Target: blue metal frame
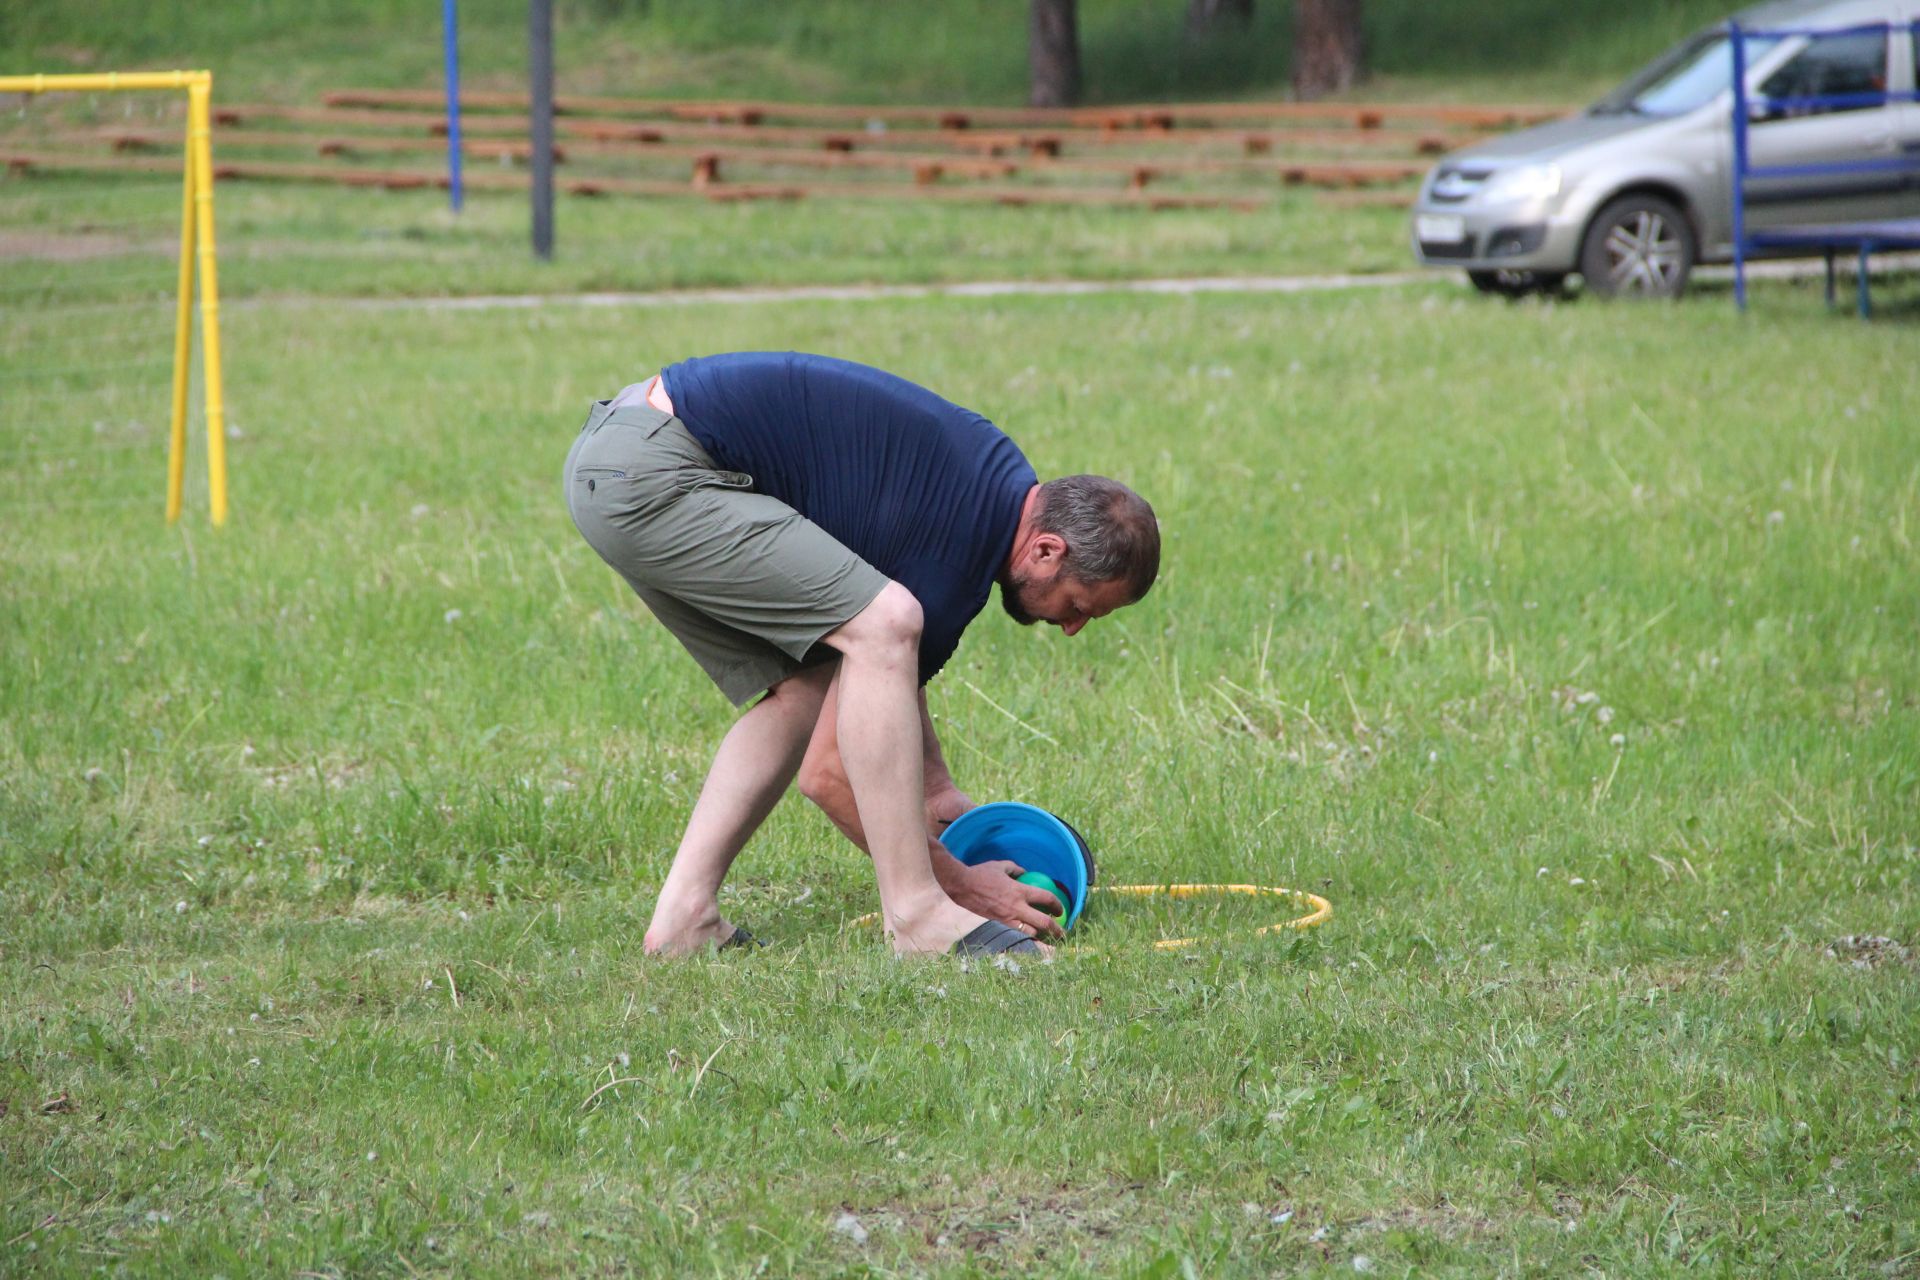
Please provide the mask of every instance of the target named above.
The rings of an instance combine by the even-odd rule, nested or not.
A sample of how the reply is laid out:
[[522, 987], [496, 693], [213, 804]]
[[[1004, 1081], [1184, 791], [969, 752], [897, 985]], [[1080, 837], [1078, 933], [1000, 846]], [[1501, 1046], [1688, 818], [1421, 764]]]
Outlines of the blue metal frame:
[[458, 213], [462, 210], [463, 200], [462, 148], [459, 100], [459, 66], [457, 48], [457, 0], [443, 0], [443, 28], [445, 71], [450, 202], [452, 211]]
[[[1750, 103], [1747, 86], [1746, 38], [1827, 38], [1876, 33], [1889, 35], [1902, 27], [1887, 22], [1828, 28], [1744, 28], [1732, 20], [1727, 25], [1732, 62], [1733, 122], [1732, 224], [1736, 305], [1746, 310], [1746, 258], [1757, 248], [1811, 245], [1823, 249], [1826, 261], [1826, 295], [1829, 306], [1834, 302], [1834, 257], [1836, 249], [1850, 247], [1858, 250], [1858, 313], [1864, 318], [1870, 315], [1868, 256], [1879, 248], [1920, 247], [1920, 219], [1788, 228], [1773, 232], [1748, 233], [1745, 224], [1745, 184], [1749, 178], [1834, 176], [1840, 174], [1886, 172], [1920, 172], [1920, 154], [1848, 163], [1752, 166], [1749, 147]], [[1919, 86], [1915, 91], [1804, 96], [1762, 99], [1769, 108], [1855, 107], [1920, 101]], [[1912, 43], [1908, 53], [1920, 63], [1920, 20], [1905, 27]]]

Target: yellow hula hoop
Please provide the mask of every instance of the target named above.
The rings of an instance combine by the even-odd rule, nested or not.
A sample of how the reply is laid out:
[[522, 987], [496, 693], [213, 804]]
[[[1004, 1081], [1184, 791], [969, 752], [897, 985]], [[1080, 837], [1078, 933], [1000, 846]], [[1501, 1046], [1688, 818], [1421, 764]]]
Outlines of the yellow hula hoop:
[[[1091, 892], [1138, 897], [1163, 896], [1173, 898], [1234, 895], [1288, 897], [1298, 904], [1309, 904], [1312, 909], [1306, 914], [1255, 928], [1248, 936], [1264, 936], [1288, 930], [1304, 930], [1320, 925], [1332, 917], [1333, 907], [1326, 898], [1304, 891], [1283, 887], [1246, 884], [1187, 884], [1142, 884], [1111, 886], [1094, 886]], [[1153, 944], [1154, 950], [1169, 951], [1182, 949], [1204, 940], [1200, 935], [1158, 940]], [[880, 922], [880, 913], [874, 912], [855, 918], [848, 927], [862, 927]]]
[[[1331, 903], [1323, 897], [1304, 891], [1283, 887], [1246, 884], [1188, 884], [1145, 884], [1093, 887], [1091, 892], [1140, 897], [1163, 896], [1173, 898], [1234, 895], [1287, 897], [1299, 904], [1310, 904], [1312, 908], [1307, 914], [1255, 928], [1248, 936], [1264, 936], [1288, 930], [1303, 930], [1314, 927], [1331, 918], [1333, 911]], [[1153, 945], [1155, 950], [1172, 951], [1187, 947], [1204, 940], [1199, 936], [1157, 940]]]

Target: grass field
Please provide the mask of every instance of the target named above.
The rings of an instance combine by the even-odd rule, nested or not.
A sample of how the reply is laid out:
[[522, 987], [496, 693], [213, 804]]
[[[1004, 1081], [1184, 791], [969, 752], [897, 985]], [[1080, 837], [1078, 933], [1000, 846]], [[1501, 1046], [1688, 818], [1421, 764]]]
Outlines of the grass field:
[[[0, 599], [0, 1271], [141, 1273], [1254, 1274], [1278, 1272], [1911, 1274], [1920, 1260], [1920, 973], [1896, 948], [1828, 953], [1848, 934], [1920, 942], [1915, 525], [1920, 509], [1910, 325], [1825, 318], [1809, 290], [1774, 287], [1745, 323], [1723, 301], [1644, 309], [1489, 305], [1443, 285], [1303, 298], [981, 300], [471, 312], [258, 303], [227, 315], [236, 518], [225, 533], [159, 524], [157, 436], [59, 436], [111, 418], [138, 370], [97, 367], [10, 457]], [[558, 499], [558, 467], [588, 399], [681, 354], [754, 345], [827, 350], [897, 369], [994, 416], [1046, 471], [1111, 469], [1157, 502], [1171, 554], [1153, 597], [1069, 642], [983, 615], [931, 697], [957, 773], [974, 796], [1045, 803], [1086, 829], [1111, 881], [1259, 879], [1328, 894], [1334, 922], [1279, 943], [1239, 936], [1267, 918], [1243, 907], [1098, 905], [1057, 962], [1008, 971], [898, 962], [848, 921], [873, 905], [863, 861], [797, 800], [784, 805], [741, 863], [727, 910], [774, 942], [769, 953], [666, 966], [640, 956], [639, 929], [727, 708], [572, 532]], [[1153, 937], [1201, 930], [1213, 940], [1183, 956], [1151, 952]]]
[[[942, 0], [928, 4], [875, 4], [860, 0], [809, 0], [804, 4], [770, 4], [762, 0], [579, 0], [555, 5], [555, 66], [563, 91], [650, 96], [713, 94], [859, 102], [1021, 102], [1026, 95], [1026, 5], [1020, 0]], [[212, 5], [176, 0], [95, 0], [81, 7], [49, 0], [19, 0], [0, 15], [0, 63], [20, 72], [139, 66], [211, 65], [228, 100], [299, 99], [345, 85], [437, 86], [442, 69], [439, 9], [398, 0], [264, 0]], [[1538, 0], [1458, 0], [1442, 7], [1411, 0], [1374, 0], [1366, 8], [1374, 95], [1485, 99], [1491, 94], [1558, 101], [1592, 95], [1693, 28], [1725, 17], [1718, 0], [1628, 0], [1603, 7]], [[1077, 7], [1086, 95], [1093, 102], [1285, 96], [1292, 9], [1280, 0], [1260, 0], [1250, 30], [1197, 41], [1183, 30], [1184, 0], [1082, 0]], [[504, 89], [525, 86], [525, 5], [513, 0], [467, 0], [459, 6], [463, 78], [470, 87]]]
[[[1920, 463], [1912, 275], [1879, 288], [1873, 325], [1824, 314], [1814, 284], [1765, 283], [1744, 320], [1717, 285], [1674, 307], [1484, 302], [1455, 281], [1299, 296], [1003, 298], [447, 309], [414, 295], [1406, 269], [1402, 213], [1326, 209], [1304, 194], [1262, 214], [561, 201], [559, 261], [527, 261], [523, 201], [482, 196], [455, 220], [434, 196], [223, 184], [219, 204], [234, 522], [210, 532], [196, 441], [184, 522], [159, 519], [178, 193], [171, 181], [0, 180], [0, 1274], [1091, 1276], [1726, 1274], [1920, 1276]], [[739, 863], [724, 907], [773, 946], [671, 966], [641, 956], [640, 930], [728, 707], [571, 529], [559, 467], [590, 400], [683, 355], [753, 346], [828, 351], [898, 370], [1001, 422], [1045, 473], [1094, 468], [1134, 482], [1164, 519], [1167, 570], [1149, 599], [1071, 639], [1017, 629], [990, 605], [929, 695], [953, 768], [974, 797], [1046, 804], [1088, 833], [1109, 883], [1254, 880], [1325, 893], [1337, 915], [1314, 932], [1256, 940], [1257, 903], [1099, 901], [1052, 964], [899, 963], [855, 919], [876, 905], [864, 859], [793, 798]], [[562, 9], [563, 88], [1017, 101], [1019, 6], [597, 2]], [[437, 32], [393, 2], [53, 5], [0, 12], [6, 70], [206, 60], [229, 95], [301, 97], [334, 83], [437, 83]], [[1596, 88], [1714, 12], [1688, 4], [1369, 6], [1386, 94], [1517, 99]], [[1278, 93], [1282, 5], [1233, 58], [1168, 57], [1182, 5], [1082, 0], [1094, 97]], [[513, 81], [520, 7], [466, 5], [474, 83]]]

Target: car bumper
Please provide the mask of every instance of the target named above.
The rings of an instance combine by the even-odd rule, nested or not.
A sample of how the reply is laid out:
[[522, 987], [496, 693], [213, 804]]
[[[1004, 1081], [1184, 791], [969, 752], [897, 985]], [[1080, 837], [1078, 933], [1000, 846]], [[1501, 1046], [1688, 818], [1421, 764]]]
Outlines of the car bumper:
[[1422, 266], [1479, 270], [1518, 270], [1562, 272], [1576, 271], [1582, 227], [1578, 220], [1542, 204], [1512, 204], [1489, 209], [1423, 200], [1415, 204], [1410, 225], [1410, 243], [1416, 259]]

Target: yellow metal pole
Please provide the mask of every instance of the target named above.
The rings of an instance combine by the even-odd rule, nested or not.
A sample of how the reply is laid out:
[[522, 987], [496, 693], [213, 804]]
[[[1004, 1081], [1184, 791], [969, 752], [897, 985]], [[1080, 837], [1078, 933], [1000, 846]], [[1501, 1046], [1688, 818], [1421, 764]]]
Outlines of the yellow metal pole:
[[102, 73], [0, 76], [0, 92], [19, 93], [36, 93], [70, 91], [88, 92], [149, 89], [191, 89], [195, 83], [210, 84], [211, 73], [207, 71], [173, 71], [167, 72]]
[[190, 113], [183, 149], [183, 203], [169, 449], [166, 518], [169, 523], [176, 522], [181, 514], [187, 440], [186, 423], [190, 373], [197, 184]]
[[219, 312], [215, 250], [213, 181], [210, 134], [211, 74], [189, 83], [189, 124], [197, 212], [196, 227], [204, 365], [204, 394], [207, 424], [211, 522], [217, 527], [225, 525], [228, 513], [223, 394], [220, 357]]

